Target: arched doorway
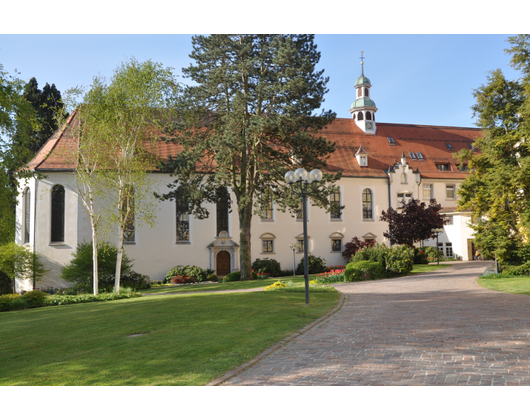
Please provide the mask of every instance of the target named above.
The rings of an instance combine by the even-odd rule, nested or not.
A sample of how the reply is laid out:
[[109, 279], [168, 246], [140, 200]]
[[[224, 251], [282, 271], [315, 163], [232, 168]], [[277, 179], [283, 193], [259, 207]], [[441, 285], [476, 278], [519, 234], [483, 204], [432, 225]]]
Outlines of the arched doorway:
[[217, 276], [221, 277], [225, 276], [230, 273], [230, 254], [226, 251], [220, 251], [217, 253], [216, 260], [216, 270]]

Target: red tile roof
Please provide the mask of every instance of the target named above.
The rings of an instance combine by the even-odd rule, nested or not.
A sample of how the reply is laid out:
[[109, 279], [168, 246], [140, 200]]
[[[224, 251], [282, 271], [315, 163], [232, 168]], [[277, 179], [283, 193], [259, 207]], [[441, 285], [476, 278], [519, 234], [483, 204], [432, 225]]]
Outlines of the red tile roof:
[[[466, 177], [466, 172], [460, 172], [453, 154], [462, 149], [469, 149], [475, 138], [482, 136], [480, 129], [470, 128], [384, 123], [377, 123], [377, 135], [367, 135], [357, 127], [353, 119], [337, 118], [334, 122], [322, 130], [322, 135], [336, 144], [336, 150], [328, 161], [328, 172], [342, 171], [344, 176], [359, 177], [386, 177], [385, 171], [401, 160], [403, 151], [411, 168], [419, 171], [424, 178], [455, 179], [462, 179]], [[29, 168], [37, 171], [72, 170], [75, 166], [70, 158], [72, 149], [75, 145], [71, 128], [76, 125], [75, 111], [67, 120], [67, 127], [57, 131], [45, 144], [29, 164]], [[179, 145], [159, 141], [154, 148], [154, 152], [164, 160], [169, 155], [175, 155], [182, 149]], [[360, 167], [354, 156], [362, 145], [363, 149], [368, 153], [368, 167]], [[436, 166], [437, 162], [450, 164], [450, 171], [439, 171]], [[421, 153], [424, 159], [411, 159], [408, 152]], [[386, 137], [393, 137], [395, 145], [391, 145]], [[450, 144], [454, 150], [449, 150], [446, 143]]]

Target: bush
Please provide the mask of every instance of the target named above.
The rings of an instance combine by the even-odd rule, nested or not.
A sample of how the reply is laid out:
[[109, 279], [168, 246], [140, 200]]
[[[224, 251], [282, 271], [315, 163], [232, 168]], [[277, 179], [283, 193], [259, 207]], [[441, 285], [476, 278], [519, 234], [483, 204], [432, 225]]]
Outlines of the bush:
[[507, 275], [520, 276], [525, 276], [530, 275], [530, 261], [527, 262], [521, 265], [515, 266], [508, 265], [504, 266], [503, 270], [502, 271], [503, 276]]
[[414, 253], [413, 249], [406, 245], [398, 245], [390, 248], [388, 253], [386, 256], [386, 265], [385, 270], [390, 273], [396, 275], [400, 275], [407, 274], [411, 272], [413, 268], [414, 258]]
[[[72, 254], [74, 258], [61, 270], [61, 278], [73, 283], [75, 283], [75, 289], [79, 292], [93, 293], [93, 259], [92, 242], [83, 242], [77, 245], [76, 251]], [[106, 242], [100, 242], [98, 245], [98, 287], [100, 291], [104, 291], [113, 290], [115, 279], [116, 262], [118, 251], [117, 246]], [[122, 259], [121, 273], [123, 277], [127, 276], [132, 273], [132, 260], [128, 258], [124, 251]]]
[[192, 265], [179, 265], [174, 267], [168, 271], [165, 277], [166, 282], [171, 282], [174, 276], [185, 276], [193, 278], [194, 282], [202, 282], [207, 281], [208, 275], [213, 273], [213, 271], [208, 269], [203, 269], [200, 267]]
[[437, 260], [438, 257], [443, 258], [443, 252], [434, 247], [430, 246], [426, 246], [428, 247], [424, 247], [418, 248], [424, 251], [428, 258], [435, 260]]
[[149, 276], [141, 274], [131, 270], [131, 271], [124, 275], [120, 279], [120, 283], [121, 287], [127, 287], [133, 290], [145, 290], [151, 288], [151, 284]]
[[118, 294], [110, 293], [102, 293], [97, 295], [89, 294], [84, 294], [72, 296], [68, 295], [56, 295], [47, 297], [46, 306], [53, 306], [69, 304], [96, 302], [108, 301], [125, 299], [129, 298], [140, 297], [142, 294], [134, 292], [130, 291], [132, 292], [127, 292]]
[[359, 250], [351, 260], [350, 263], [354, 263], [362, 261], [369, 261], [378, 262], [384, 267], [386, 267], [386, 259], [389, 252], [389, 248], [384, 244], [377, 244], [372, 247], [366, 247]]
[[259, 273], [267, 273], [273, 277], [277, 277], [282, 273], [281, 267], [279, 262], [274, 259], [265, 258], [263, 259], [258, 259], [254, 261], [252, 265], [252, 269]]
[[0, 295], [11, 294], [13, 291], [13, 282], [12, 278], [4, 272], [5, 271], [0, 270]]
[[0, 296], [0, 312], [13, 310], [22, 309], [27, 307], [27, 303], [25, 299], [21, 295], [17, 294], [8, 294]]
[[346, 262], [349, 262], [354, 255], [361, 249], [367, 247], [371, 247], [374, 245], [372, 242], [368, 242], [360, 241], [357, 237], [353, 237], [351, 241], [345, 244], [345, 248], [342, 254], [343, 257]]
[[172, 284], [190, 284], [195, 282], [193, 277], [180, 275], [177, 275], [173, 277], [171, 281]]
[[[312, 274], [321, 273], [326, 270], [326, 260], [323, 258], [315, 256], [311, 254], [308, 254], [308, 274]], [[302, 258], [299, 263], [296, 270], [296, 275], [304, 274], [304, 258]]]
[[427, 254], [421, 249], [419, 248], [415, 248], [414, 251], [414, 264], [427, 264], [429, 263]]
[[284, 277], [291, 276], [293, 275], [293, 271], [291, 270], [281, 270], [280, 274], [279, 274], [275, 277]]
[[212, 282], [218, 282], [218, 278], [216, 274], [215, 273], [211, 273], [207, 275], [207, 281]]
[[382, 264], [378, 262], [374, 261], [364, 261], [353, 262], [348, 264], [344, 272], [344, 281], [348, 282], [368, 280], [374, 280], [383, 278], [385, 274], [385, 271]]
[[[224, 277], [223, 282], [224, 283], [229, 282], [240, 281], [240, 271], [230, 272], [227, 276]], [[253, 280], [256, 280], [258, 277], [257, 273], [253, 272], [252, 275]]]
[[23, 298], [27, 303], [27, 307], [30, 308], [45, 306], [46, 301], [48, 296], [45, 292], [35, 290], [24, 293], [22, 296]]

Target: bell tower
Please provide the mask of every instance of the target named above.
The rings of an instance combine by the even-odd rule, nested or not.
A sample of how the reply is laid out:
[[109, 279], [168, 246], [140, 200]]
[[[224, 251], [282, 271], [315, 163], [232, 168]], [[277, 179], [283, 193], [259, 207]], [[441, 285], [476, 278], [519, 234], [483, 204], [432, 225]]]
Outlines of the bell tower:
[[364, 50], [361, 54], [361, 76], [356, 81], [355, 85], [356, 97], [355, 101], [351, 104], [350, 112], [357, 126], [367, 134], [376, 134], [377, 127], [375, 121], [375, 114], [377, 110], [375, 102], [370, 98], [371, 82], [364, 74]]

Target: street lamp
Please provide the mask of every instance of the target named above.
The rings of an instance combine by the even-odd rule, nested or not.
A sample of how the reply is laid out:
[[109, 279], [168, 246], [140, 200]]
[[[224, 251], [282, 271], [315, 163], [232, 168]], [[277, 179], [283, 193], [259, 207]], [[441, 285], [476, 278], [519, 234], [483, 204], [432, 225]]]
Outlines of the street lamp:
[[[304, 270], [305, 292], [306, 306], [309, 302], [309, 291], [308, 268], [308, 260], [307, 227], [307, 195], [311, 194], [318, 187], [318, 183], [322, 180], [322, 172], [318, 169], [313, 169], [309, 174], [304, 168], [299, 168], [294, 171], [290, 171], [285, 174], [285, 182], [290, 185], [293, 192], [302, 197], [303, 226], [304, 248]], [[309, 186], [310, 184], [314, 184], [310, 190]]]
[[436, 234], [436, 241], [437, 259], [437, 263], [439, 266], [439, 253], [438, 242], [438, 238], [439, 234], [443, 232], [443, 228], [432, 228], [431, 231], [432, 232]]
[[295, 250], [297, 249], [298, 245], [296, 244], [289, 244], [290, 249], [291, 248], [293, 255], [293, 276], [295, 276]]

